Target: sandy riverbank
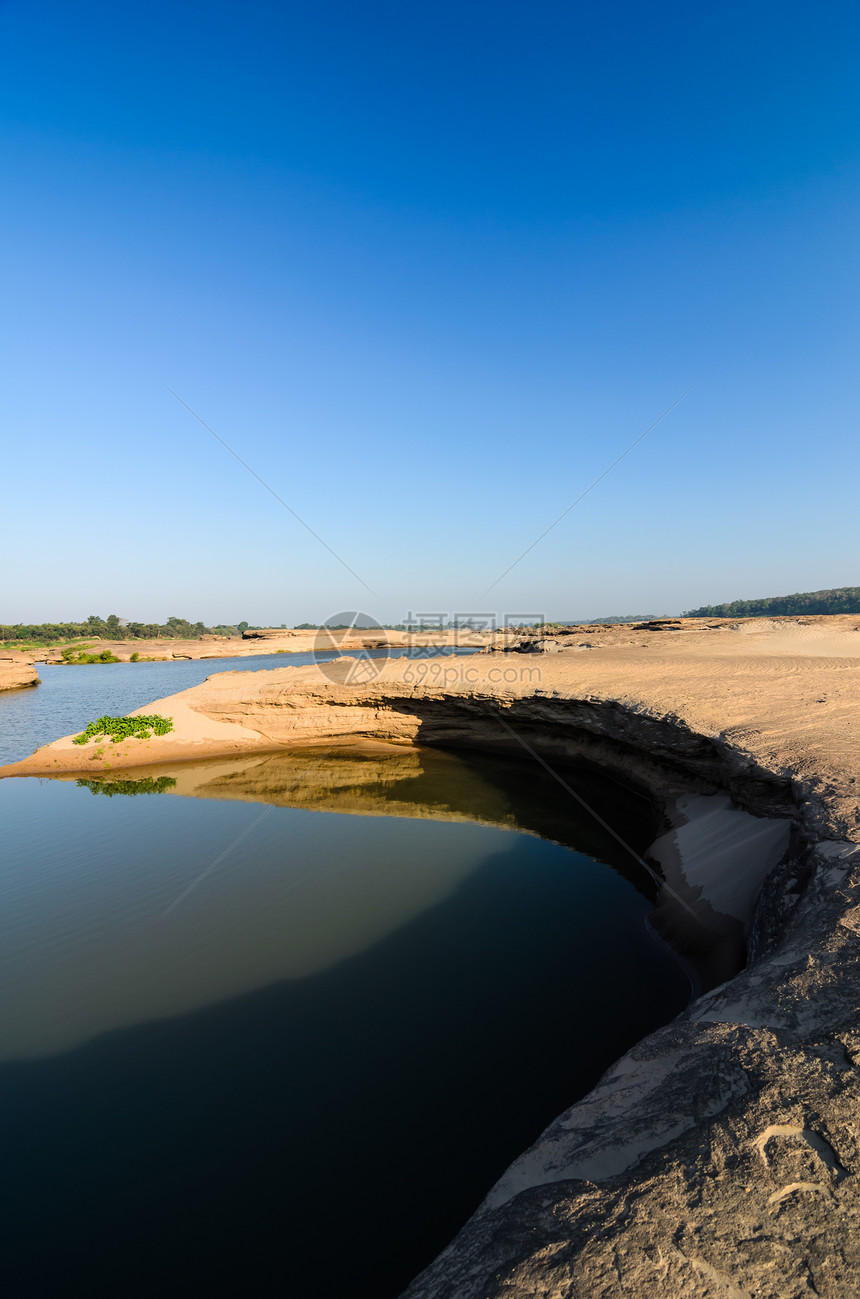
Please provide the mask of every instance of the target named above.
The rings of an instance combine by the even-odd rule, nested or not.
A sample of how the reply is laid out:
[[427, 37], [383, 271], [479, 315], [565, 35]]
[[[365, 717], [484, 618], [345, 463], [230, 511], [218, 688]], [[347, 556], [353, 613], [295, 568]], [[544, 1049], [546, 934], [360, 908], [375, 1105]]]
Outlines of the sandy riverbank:
[[[137, 709], [172, 716], [175, 728], [169, 735], [108, 746], [103, 760], [92, 761], [96, 743], [78, 747], [66, 736], [0, 772], [4, 776], [98, 769], [107, 760], [112, 770], [359, 738], [401, 743], [468, 740], [485, 704], [526, 721], [531, 733], [541, 717], [564, 705], [612, 705], [653, 720], [666, 719], [691, 734], [717, 739], [726, 749], [828, 793], [828, 814], [845, 834], [856, 825], [855, 773], [860, 767], [860, 618], [837, 618], [709, 623], [691, 620], [675, 628], [638, 631], [629, 628], [585, 629], [557, 640], [559, 652], [478, 654], [459, 658], [389, 659], [357, 673], [355, 660], [258, 672], [218, 672], [201, 685]], [[499, 728], [496, 747], [516, 747], [517, 742]]]

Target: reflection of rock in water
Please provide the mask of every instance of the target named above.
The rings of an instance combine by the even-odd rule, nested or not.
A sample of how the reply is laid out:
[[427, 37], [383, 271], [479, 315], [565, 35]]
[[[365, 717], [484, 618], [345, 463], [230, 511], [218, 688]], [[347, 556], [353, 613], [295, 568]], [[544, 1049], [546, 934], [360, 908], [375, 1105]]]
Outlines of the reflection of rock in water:
[[[179, 773], [176, 793], [197, 797], [261, 802], [325, 812], [477, 822], [540, 835], [609, 864], [656, 904], [650, 920], [655, 931], [684, 961], [698, 990], [714, 987], [737, 973], [745, 963], [748, 928], [761, 883], [787, 848], [789, 821], [758, 818], [734, 808], [726, 796], [679, 795], [668, 807], [671, 830], [655, 839], [659, 826], [652, 800], [593, 766], [554, 764], [588, 805], [620, 833], [627, 848], [614, 839], [537, 765], [498, 755], [395, 747], [374, 749], [284, 751], [254, 759], [243, 758], [172, 770]], [[657, 890], [636, 856], [655, 861], [668, 887]]]
[[496, 790], [473, 765], [451, 755], [404, 748], [385, 750], [323, 751], [308, 749], [281, 752], [257, 758], [209, 763], [180, 769], [175, 793], [196, 797], [261, 802], [277, 805], [359, 815], [478, 821], [489, 824], [519, 828], [503, 794]]
[[753, 913], [764, 880], [788, 849], [790, 821], [755, 817], [733, 807], [728, 797], [689, 795], [677, 798], [669, 813], [673, 828], [653, 843], [648, 855], [659, 864], [668, 888], [662, 888], [651, 920], [656, 931], [692, 965], [702, 989], [712, 988], [734, 975], [743, 966]]
[[[368, 746], [334, 750], [301, 748], [263, 755], [170, 766], [176, 786], [168, 792], [196, 798], [250, 802], [351, 815], [470, 822], [539, 835], [607, 863], [656, 904], [650, 920], [654, 929], [684, 961], [698, 990], [721, 984], [744, 966], [750, 920], [761, 883], [787, 848], [789, 822], [755, 817], [734, 808], [727, 796], [678, 795], [667, 809], [672, 829], [655, 839], [659, 826], [653, 800], [591, 765], [554, 763], [586, 805], [616, 829], [625, 843], [616, 840], [537, 764], [495, 754], [395, 746]], [[668, 887], [657, 889], [638, 859], [655, 861]]]
[[244, 757], [192, 765], [172, 765], [170, 771], [178, 778], [175, 793], [192, 797], [252, 801], [355, 815], [388, 816], [476, 822], [535, 834], [596, 858], [613, 867], [647, 897], [654, 899], [654, 886], [636, 859], [652, 843], [660, 825], [651, 798], [595, 767], [554, 763], [588, 806], [621, 834], [628, 850], [602, 828], [598, 821], [531, 760], [471, 751], [379, 746], [359, 749], [287, 750], [255, 758]]

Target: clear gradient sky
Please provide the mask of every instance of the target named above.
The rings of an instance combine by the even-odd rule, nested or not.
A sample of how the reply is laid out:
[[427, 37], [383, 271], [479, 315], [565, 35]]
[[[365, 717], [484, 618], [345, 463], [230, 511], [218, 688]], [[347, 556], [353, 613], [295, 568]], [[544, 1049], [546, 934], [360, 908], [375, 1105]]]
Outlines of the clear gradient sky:
[[[2, 502], [4, 569], [0, 622], [85, 618], [89, 614], [286, 624], [360, 607], [389, 622], [413, 612], [541, 612], [552, 618], [677, 611], [707, 602], [858, 583], [858, 198], [860, 194], [860, 7], [852, 0], [826, 3], [447, 0], [275, 3], [0, 0], [0, 104], [2, 108]], [[692, 382], [690, 395], [492, 591], [482, 591]], [[165, 389], [174, 389], [377, 593], [372, 597]]]

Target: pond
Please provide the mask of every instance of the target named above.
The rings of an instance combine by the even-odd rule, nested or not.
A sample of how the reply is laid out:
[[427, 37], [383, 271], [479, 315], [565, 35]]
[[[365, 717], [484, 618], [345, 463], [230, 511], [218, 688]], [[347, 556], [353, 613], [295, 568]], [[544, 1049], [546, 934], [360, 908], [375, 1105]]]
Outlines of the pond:
[[[165, 769], [140, 784], [25, 779], [0, 781], [3, 846], [0, 925], [0, 1092], [5, 1194], [2, 1221], [5, 1292], [16, 1295], [286, 1294], [393, 1299], [452, 1237], [507, 1165], [626, 1048], [684, 1007], [691, 987], [680, 965], [648, 929], [654, 885], [624, 850], [536, 766], [504, 758], [404, 749], [282, 753]], [[57, 722], [48, 739], [101, 713], [135, 706], [106, 704], [96, 675], [167, 669], [139, 703], [193, 683], [178, 675], [212, 663], [57, 668]], [[648, 801], [596, 772], [573, 769], [565, 777], [636, 851], [643, 852], [659, 829]], [[60, 698], [64, 682], [90, 700]]]

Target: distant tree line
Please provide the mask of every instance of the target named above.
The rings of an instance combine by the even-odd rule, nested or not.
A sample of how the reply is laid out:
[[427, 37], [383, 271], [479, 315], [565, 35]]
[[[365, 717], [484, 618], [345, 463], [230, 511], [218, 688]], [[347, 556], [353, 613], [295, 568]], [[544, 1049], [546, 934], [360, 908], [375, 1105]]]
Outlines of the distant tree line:
[[847, 587], [751, 600], [738, 600], [728, 603], [697, 608], [686, 612], [685, 617], [730, 617], [734, 618], [826, 614], [860, 614], [860, 587]]
[[[616, 615], [599, 618], [591, 619], [581, 623], [581, 625], [614, 625], [654, 621], [666, 616], [653, 613], [648, 614], [626, 615]], [[576, 620], [569, 620], [572, 623]]]
[[202, 621], [193, 622], [171, 615], [164, 624], [142, 623], [123, 619], [111, 613], [106, 619], [91, 614], [83, 623], [56, 623], [0, 625], [0, 642], [26, 641], [47, 644], [95, 637], [112, 640], [181, 639], [194, 639], [206, 634], [213, 634], [237, 636], [249, 626], [247, 622], [230, 625], [205, 626]]

